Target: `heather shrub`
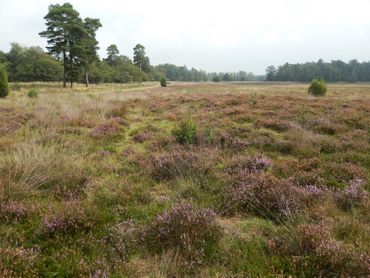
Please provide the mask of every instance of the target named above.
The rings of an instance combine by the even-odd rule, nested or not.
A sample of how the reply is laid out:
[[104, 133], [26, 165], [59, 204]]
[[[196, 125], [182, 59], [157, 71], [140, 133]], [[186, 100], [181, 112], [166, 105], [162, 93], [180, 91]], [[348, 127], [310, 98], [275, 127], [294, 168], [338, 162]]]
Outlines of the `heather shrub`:
[[172, 133], [175, 138], [177, 143], [182, 144], [195, 144], [197, 140], [197, 128], [194, 122], [193, 121], [189, 119], [190, 120], [184, 120], [180, 122], [178, 126], [174, 129], [173, 129]]
[[29, 211], [29, 209], [24, 203], [15, 201], [6, 201], [2, 200], [0, 204], [0, 221], [6, 222], [17, 221], [21, 220], [22, 219], [28, 215]]
[[49, 236], [51, 237], [58, 233], [74, 233], [78, 231], [87, 231], [91, 230], [94, 226], [96, 222], [96, 216], [97, 212], [95, 208], [91, 206], [86, 205], [78, 201], [69, 201], [64, 203], [59, 207], [51, 209], [47, 212], [43, 218], [40, 230], [40, 233], [44, 236]]
[[272, 167], [272, 161], [268, 158], [265, 157], [261, 155], [253, 156], [243, 156], [239, 155], [239, 156], [234, 157], [229, 165], [225, 168], [225, 172], [229, 175], [233, 176], [236, 175], [247, 175], [251, 173], [255, 173], [265, 171]]
[[149, 160], [149, 166], [151, 174], [156, 180], [167, 180], [178, 177], [189, 178], [204, 179], [210, 174], [212, 167], [212, 158], [214, 159], [217, 154], [214, 150], [194, 148], [188, 149], [178, 148], [174, 148], [170, 153], [164, 153], [152, 156]]
[[342, 187], [346, 184], [354, 180], [360, 179], [365, 180], [366, 174], [363, 168], [355, 164], [347, 162], [333, 162], [326, 165], [321, 171], [322, 176], [327, 179], [326, 180], [327, 185], [335, 188]]
[[215, 219], [216, 214], [211, 209], [196, 209], [191, 205], [182, 203], [161, 215], [158, 215], [156, 220], [151, 223], [143, 232], [143, 238], [149, 249], [158, 252], [171, 248], [178, 249], [184, 259], [183, 266], [192, 269], [201, 265], [213, 256], [217, 250], [218, 242], [221, 236], [221, 230]]
[[118, 266], [122, 264], [122, 262], [127, 262], [137, 243], [137, 229], [132, 221], [123, 221], [109, 228], [107, 235], [104, 239], [104, 243], [107, 249], [108, 253], [109, 259], [113, 264], [113, 265]]
[[310, 95], [317, 96], [322, 96], [326, 94], [327, 90], [327, 86], [323, 79], [314, 79], [311, 83], [309, 87], [308, 92]]
[[269, 242], [270, 248], [273, 252], [287, 257], [290, 271], [293, 271], [296, 276], [313, 277], [364, 277], [369, 273], [370, 261], [370, 257], [364, 253], [358, 252], [351, 246], [344, 245], [340, 242], [336, 241], [331, 238], [330, 227], [324, 224], [302, 224], [294, 231], [288, 231]]
[[90, 132], [90, 136], [95, 139], [97, 139], [108, 138], [119, 134], [120, 130], [120, 125], [124, 123], [120, 118], [112, 118], [97, 126], [93, 129]]
[[334, 199], [339, 207], [345, 210], [349, 210], [362, 205], [367, 199], [367, 197], [368, 193], [362, 188], [364, 181], [360, 179], [356, 179], [351, 181], [350, 181], [348, 186], [344, 189], [338, 191], [334, 193]]
[[4, 67], [0, 63], [0, 98], [4, 98], [8, 95], [9, 91], [8, 81], [7, 74]]
[[221, 211], [225, 214], [231, 214], [240, 213], [245, 214], [252, 213], [278, 222], [296, 214], [308, 205], [310, 201], [310, 195], [305, 189], [295, 186], [290, 179], [279, 179], [269, 174], [260, 176], [261, 175], [253, 175], [244, 176], [244, 178], [237, 183], [227, 187], [225, 189], [221, 194]]
[[38, 92], [34, 89], [33, 89], [31, 90], [27, 93], [27, 96], [30, 98], [37, 98], [38, 96]]
[[39, 255], [40, 251], [36, 248], [28, 248], [20, 247], [16, 248], [0, 246], [0, 276], [13, 278], [14, 277], [40, 277], [36, 267], [36, 261]]

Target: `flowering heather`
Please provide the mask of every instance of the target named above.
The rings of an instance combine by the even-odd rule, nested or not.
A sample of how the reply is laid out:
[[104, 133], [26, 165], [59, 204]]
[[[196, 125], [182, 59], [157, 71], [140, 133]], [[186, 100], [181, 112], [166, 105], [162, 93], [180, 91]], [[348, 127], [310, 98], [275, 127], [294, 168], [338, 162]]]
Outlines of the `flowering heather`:
[[348, 246], [336, 241], [331, 238], [331, 229], [327, 225], [323, 224], [302, 224], [298, 226], [297, 231], [293, 231], [274, 239], [269, 242], [269, 246], [273, 252], [286, 255], [292, 258], [291, 262], [297, 265], [292, 269], [298, 269], [303, 267], [304, 271], [314, 271], [315, 275], [326, 277], [366, 277], [370, 272], [370, 262], [369, 257], [366, 253], [357, 252], [352, 246]]
[[309, 201], [309, 196], [306, 190], [298, 187], [293, 184], [291, 180], [279, 179], [271, 175], [266, 175], [260, 176], [251, 174], [253, 175], [246, 176], [241, 182], [226, 188], [224, 192], [221, 195], [221, 210], [226, 214], [232, 214], [237, 212], [244, 213], [251, 213], [277, 221], [287, 218], [297, 213], [306, 207]]
[[238, 156], [234, 158], [229, 166], [227, 166], [225, 170], [227, 174], [232, 175], [230, 176], [237, 175], [247, 175], [251, 173], [260, 172], [264, 171], [268, 169], [272, 166], [272, 163], [270, 159], [263, 156]]
[[348, 187], [342, 190], [340, 190], [334, 193], [334, 198], [338, 206], [343, 209], [348, 210], [361, 205], [365, 202], [368, 196], [368, 194], [363, 188], [364, 180], [360, 179], [355, 179], [351, 181], [350, 180]]
[[153, 156], [150, 159], [150, 166], [152, 175], [155, 179], [160, 180], [168, 180], [177, 177], [189, 177], [202, 178], [209, 174], [211, 170], [212, 162], [210, 158], [215, 157], [215, 153], [211, 150], [207, 150], [195, 148], [187, 149], [179, 148], [175, 148], [171, 153], [165, 153]]
[[134, 244], [136, 243], [137, 233], [137, 229], [132, 221], [128, 220], [129, 221], [124, 221], [113, 226], [109, 228], [107, 236], [102, 240], [106, 246], [108, 250], [109, 258], [114, 264], [120, 264], [128, 260], [133, 248]]
[[4, 203], [0, 205], [0, 219], [4, 221], [20, 220], [21, 219], [28, 215], [28, 209], [25, 204], [18, 202], [13, 201], [9, 201]]
[[27, 274], [27, 277], [38, 277], [38, 276], [35, 264], [36, 260], [39, 255], [40, 251], [38, 248], [27, 248], [21, 247], [17, 248], [5, 247], [0, 246], [0, 277], [26, 277], [23, 275]]
[[57, 232], [66, 233], [71, 233], [75, 232], [79, 230], [90, 230], [94, 226], [95, 222], [95, 210], [90, 209], [86, 209], [82, 204], [76, 201], [70, 201], [65, 203], [65, 205], [55, 211], [50, 211], [44, 216], [41, 227], [41, 233], [45, 235], [52, 236]]
[[179, 250], [187, 259], [188, 263], [187, 267], [190, 267], [201, 264], [209, 252], [215, 248], [219, 239], [221, 234], [220, 227], [216, 224], [215, 219], [216, 214], [210, 209], [195, 209], [191, 204], [181, 204], [158, 216], [157, 219], [143, 232], [143, 238], [148, 247], [153, 250], [161, 251], [161, 249], [174, 248], [179, 248]]
[[135, 142], [142, 143], [146, 141], [151, 139], [152, 137], [153, 136], [149, 133], [144, 132], [138, 133], [132, 137]]
[[92, 137], [97, 139], [101, 138], [105, 138], [117, 135], [120, 131], [120, 124], [123, 124], [122, 119], [118, 118], [112, 118], [91, 130], [90, 135]]

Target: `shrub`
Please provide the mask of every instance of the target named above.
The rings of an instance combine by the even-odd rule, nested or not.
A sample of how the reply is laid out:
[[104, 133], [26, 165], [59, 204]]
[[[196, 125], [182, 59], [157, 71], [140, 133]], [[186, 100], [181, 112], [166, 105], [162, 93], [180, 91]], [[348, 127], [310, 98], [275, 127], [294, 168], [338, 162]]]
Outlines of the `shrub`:
[[233, 214], [237, 212], [244, 213], [252, 213], [262, 217], [270, 219], [274, 221], [279, 222], [296, 214], [307, 206], [310, 201], [310, 194], [304, 189], [293, 185], [292, 181], [287, 179], [279, 179], [271, 175], [258, 176], [253, 174], [246, 176], [237, 183], [226, 188], [221, 194], [221, 209], [224, 214]]
[[310, 95], [317, 96], [322, 96], [326, 94], [327, 90], [327, 86], [323, 79], [314, 79], [311, 83], [309, 87], [308, 92]]
[[300, 224], [297, 230], [287, 232], [270, 241], [269, 244], [272, 251], [281, 255], [285, 255], [290, 265], [290, 269], [297, 271], [294, 276], [303, 277], [365, 277], [369, 270], [370, 264], [370, 259], [368, 255], [355, 251], [352, 246], [346, 246], [331, 238], [330, 227], [323, 224]]
[[9, 91], [9, 88], [7, 74], [4, 67], [1, 64], [0, 67], [0, 98], [4, 98], [8, 95]]
[[178, 144], [192, 144], [196, 143], [197, 139], [197, 128], [193, 121], [189, 119], [190, 120], [185, 120], [180, 122], [178, 126], [172, 132], [172, 133], [176, 140]]
[[202, 149], [194, 148], [196, 149], [187, 150], [180, 148], [175, 148], [172, 152], [156, 155], [150, 158], [150, 163], [151, 173], [154, 178], [158, 180], [167, 180], [178, 177], [194, 177], [198, 179], [201, 179], [205, 177], [210, 173], [212, 164], [211, 160], [215, 157], [215, 153], [211, 150]]
[[113, 262], [118, 265], [122, 263], [122, 261], [126, 262], [129, 258], [129, 257], [133, 250], [137, 240], [137, 229], [132, 221], [123, 221], [109, 228], [107, 236], [104, 238], [104, 242], [108, 249], [109, 258]]
[[93, 138], [98, 139], [111, 137], [119, 134], [120, 130], [120, 125], [121, 121], [120, 118], [113, 118], [106, 121], [100, 125], [91, 130], [90, 135]]
[[365, 202], [367, 198], [367, 193], [362, 187], [364, 181], [360, 179], [356, 179], [351, 181], [350, 180], [349, 186], [346, 188], [342, 190], [337, 191], [334, 195], [334, 198], [338, 207], [339, 207], [345, 210], [349, 210], [354, 208], [355, 207], [359, 206]]
[[260, 172], [264, 171], [268, 169], [272, 166], [272, 163], [270, 159], [262, 156], [261, 155], [259, 156], [238, 156], [234, 158], [233, 159], [230, 164], [225, 168], [225, 172], [230, 175], [232, 176], [239, 175], [246, 175], [251, 173]]
[[206, 259], [213, 255], [217, 248], [217, 244], [221, 235], [221, 230], [215, 219], [216, 214], [210, 209], [196, 209], [191, 205], [182, 203], [161, 215], [145, 229], [143, 237], [148, 248], [154, 251], [160, 252], [164, 249], [177, 248], [186, 261], [185, 266], [193, 268], [203, 264]]
[[95, 224], [96, 220], [96, 211], [91, 207], [85, 207], [81, 202], [75, 201], [70, 201], [65, 203], [57, 209], [49, 210], [43, 219], [41, 229], [41, 234], [45, 236], [53, 236], [57, 233], [73, 233], [79, 231], [87, 231], [91, 229]]
[[34, 89], [33, 89], [31, 90], [27, 93], [27, 96], [30, 98], [37, 98], [38, 96], [38, 92]]
[[165, 77], [163, 75], [160, 79], [160, 83], [161, 87], [167, 87], [167, 81]]

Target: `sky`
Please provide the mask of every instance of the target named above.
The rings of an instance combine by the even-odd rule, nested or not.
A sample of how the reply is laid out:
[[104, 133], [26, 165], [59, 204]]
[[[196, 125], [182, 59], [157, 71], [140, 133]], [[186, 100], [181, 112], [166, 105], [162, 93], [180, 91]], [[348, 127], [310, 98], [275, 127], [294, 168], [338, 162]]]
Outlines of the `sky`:
[[[106, 55], [106, 48], [111, 44], [116, 44], [122, 54], [132, 57], [134, 46], [138, 43], [143, 44], [153, 65], [166, 62], [204, 70], [222, 72], [243, 70], [263, 75], [267, 66], [312, 61], [317, 61], [321, 58], [326, 61], [339, 59], [345, 61], [356, 59], [360, 61], [370, 61], [370, 0], [228, 0], [103, 0], [71, 0], [69, 1], [80, 14], [82, 18], [89, 17], [99, 18], [104, 26], [96, 33], [100, 48], [99, 53], [103, 59]], [[46, 46], [46, 41], [37, 34], [45, 29], [44, 17], [47, 13], [48, 5], [67, 1], [37, 0], [0, 0], [0, 50], [9, 52], [11, 42], [17, 42], [25, 46]]]

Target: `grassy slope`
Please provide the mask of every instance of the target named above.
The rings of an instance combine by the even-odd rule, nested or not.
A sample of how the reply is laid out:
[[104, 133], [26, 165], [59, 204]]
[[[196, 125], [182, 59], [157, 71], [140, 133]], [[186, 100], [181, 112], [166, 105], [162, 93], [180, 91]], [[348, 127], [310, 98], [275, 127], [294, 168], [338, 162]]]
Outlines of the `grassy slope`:
[[[0, 102], [0, 274], [11, 277], [26, 276], [91, 276], [96, 277], [147, 276], [158, 277], [192, 275], [208, 277], [296, 275], [304, 277], [366, 274], [362, 268], [370, 251], [368, 236], [370, 227], [369, 203], [366, 195], [349, 209], [342, 209], [334, 191], [345, 190], [354, 179], [362, 179], [364, 188], [369, 191], [370, 157], [370, 84], [332, 84], [325, 98], [313, 98], [306, 95], [307, 86], [298, 84], [231, 84], [178, 84], [163, 88], [151, 83], [132, 88], [119, 85], [96, 85], [87, 89], [82, 86], [64, 91], [55, 84], [23, 84], [21, 91], [12, 91], [8, 98]], [[242, 206], [231, 213], [224, 213], [227, 209], [222, 201], [228, 188], [232, 188], [240, 173], [229, 174], [224, 170], [236, 160], [255, 156], [262, 156], [272, 161], [272, 167], [257, 176], [268, 184], [272, 177], [295, 188], [315, 187], [327, 190], [315, 200], [287, 218], [270, 217], [257, 210]], [[192, 203], [195, 208], [211, 208], [217, 213], [216, 221], [222, 233], [217, 250], [207, 255], [203, 262], [192, 268], [183, 268], [183, 261], [187, 260], [175, 245], [154, 252], [142, 242], [141, 233], [161, 214], [180, 202]], [[190, 118], [196, 124], [198, 131], [198, 144], [182, 147], [177, 145], [171, 133], [181, 120]], [[272, 197], [258, 196], [260, 202], [272, 202], [271, 210], [280, 201], [276, 191]], [[26, 93], [31, 87], [40, 92], [38, 98], [28, 98]], [[166, 170], [154, 164], [155, 159], [168, 159]], [[342, 266], [347, 257], [359, 257], [358, 261]], [[177, 160], [178, 153], [195, 159]], [[158, 175], [164, 170], [165, 179]]]

